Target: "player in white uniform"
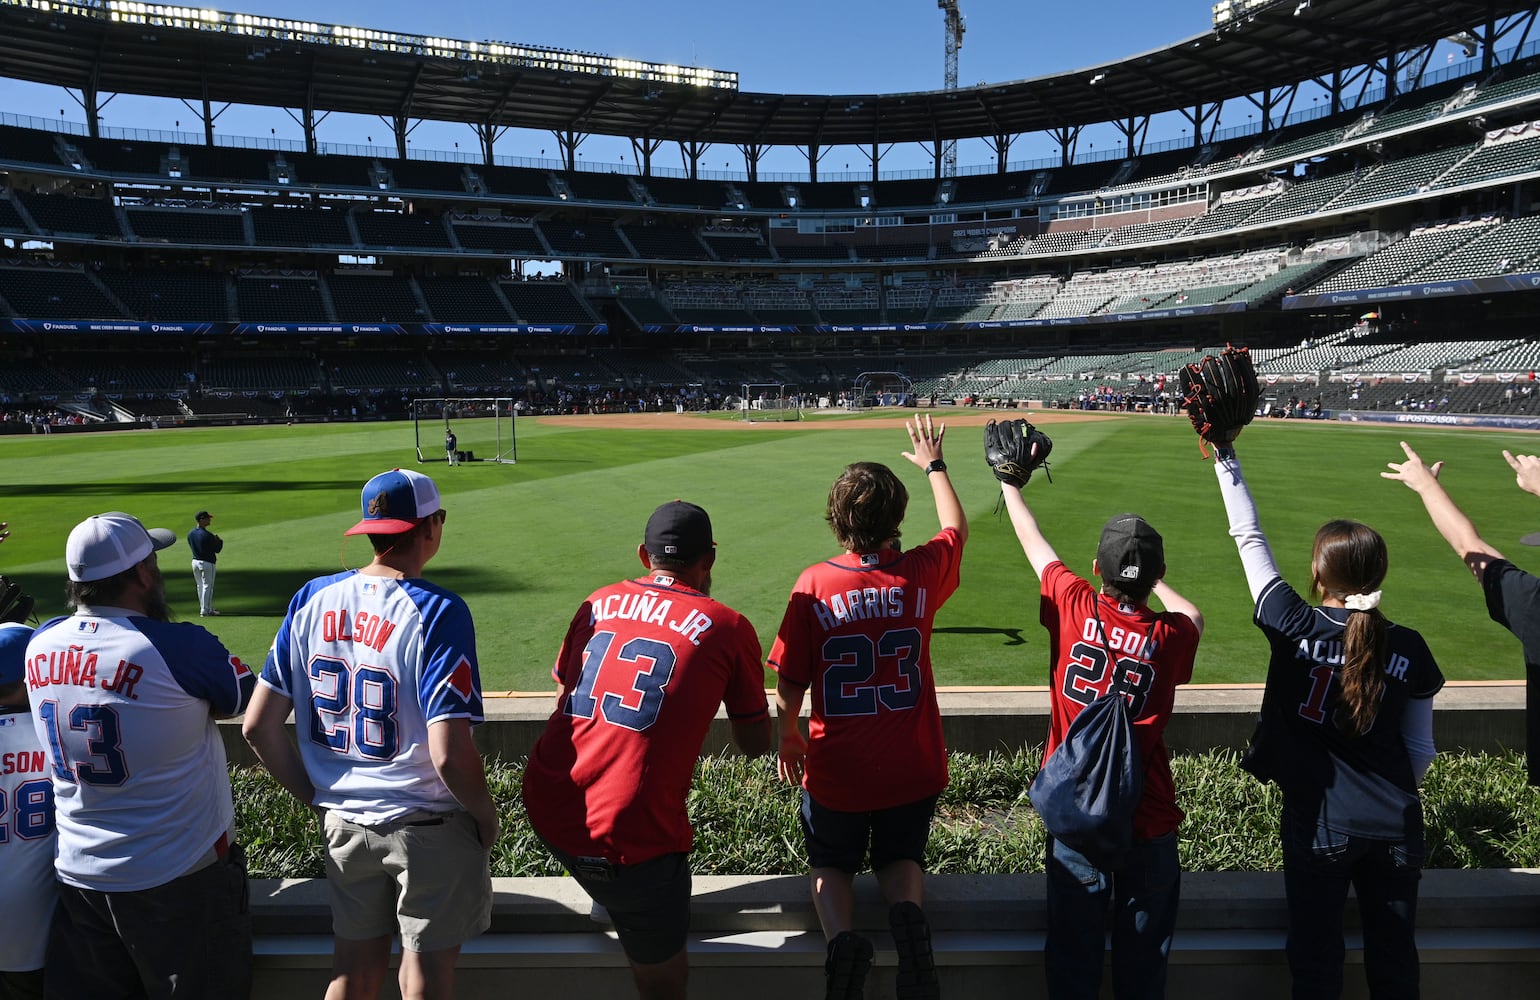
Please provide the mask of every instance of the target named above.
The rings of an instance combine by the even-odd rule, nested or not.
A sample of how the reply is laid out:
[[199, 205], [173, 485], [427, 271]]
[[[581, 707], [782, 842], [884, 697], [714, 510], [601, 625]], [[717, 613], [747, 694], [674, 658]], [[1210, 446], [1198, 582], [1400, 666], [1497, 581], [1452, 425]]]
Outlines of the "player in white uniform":
[[21, 622], [30, 613], [31, 599], [24, 597], [9, 621], [0, 621], [0, 910], [5, 916], [8, 932], [0, 937], [0, 1000], [43, 1000], [43, 968], [48, 929], [57, 895], [53, 864], [55, 836], [53, 794], [47, 761], [31, 722], [24, 673], [25, 650], [33, 628]]
[[[433, 480], [416, 472], [393, 470], [370, 479], [362, 494], [363, 519], [346, 533], [369, 535], [376, 555], [364, 569], [313, 579], [295, 594], [266, 662], [243, 731], [262, 762], [293, 795], [324, 813], [328, 882], [334, 920], [333, 978], [327, 999], [377, 996], [383, 985], [393, 935], [399, 925], [402, 943], [400, 986], [403, 998], [449, 997], [460, 946], [490, 924], [489, 851], [498, 834], [498, 820], [470, 729], [483, 718], [472, 616], [460, 597], [421, 578], [424, 566], [439, 550], [446, 516]], [[283, 725], [294, 707], [298, 750]]]
[[46, 748], [57, 814], [59, 902], [50, 931], [45, 968], [49, 997], [245, 997], [249, 991], [251, 943], [245, 869], [240, 850], [233, 842], [233, 804], [225, 754], [214, 720], [243, 712], [255, 684], [255, 675], [201, 626], [170, 622], [156, 551], [175, 543], [172, 531], [147, 528], [128, 514], [110, 513], [89, 518], [72, 530], [66, 546], [67, 598], [76, 613], [39, 626], [26, 648], [26, 669], [37, 739]]

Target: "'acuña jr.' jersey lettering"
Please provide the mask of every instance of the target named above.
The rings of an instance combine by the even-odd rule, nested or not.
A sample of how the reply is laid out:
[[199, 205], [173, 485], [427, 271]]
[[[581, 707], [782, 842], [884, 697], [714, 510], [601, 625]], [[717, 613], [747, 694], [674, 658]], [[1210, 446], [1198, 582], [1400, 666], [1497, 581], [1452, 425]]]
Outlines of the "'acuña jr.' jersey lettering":
[[1402, 720], [1408, 700], [1434, 697], [1445, 681], [1421, 634], [1390, 622], [1384, 688], [1376, 719], [1366, 734], [1350, 736], [1341, 732], [1336, 718], [1347, 609], [1312, 606], [1279, 576], [1264, 586], [1256, 604], [1255, 620], [1271, 646], [1268, 683], [1270, 692], [1277, 692], [1268, 710], [1278, 732], [1272, 737], [1286, 744], [1278, 750], [1279, 782], [1287, 798], [1298, 789], [1324, 788], [1322, 803], [1298, 803], [1312, 813], [1324, 809], [1334, 829], [1360, 836], [1397, 839], [1405, 835], [1407, 810], [1416, 804], [1416, 783], [1399, 727], [1380, 720]]
[[[225, 754], [213, 717], [242, 713], [254, 688], [254, 674], [212, 635], [195, 624], [158, 622], [120, 609], [94, 608], [41, 625], [28, 645], [26, 666], [37, 739], [48, 754], [57, 812], [58, 848], [56, 867], [61, 881], [99, 891], [135, 891], [159, 886], [191, 870], [233, 825], [233, 807]], [[178, 803], [175, 819], [168, 819], [168, 803]]]
[[558, 706], [530, 757], [522, 792], [532, 824], [549, 843], [572, 855], [602, 857], [619, 864], [635, 864], [668, 853], [688, 851], [694, 840], [685, 805], [695, 763], [719, 704], [736, 722], [752, 722], [768, 715], [760, 647], [755, 630], [741, 614], [660, 572], [650, 577], [620, 582], [592, 593], [574, 616], [552, 672], [561, 692]]
[[472, 616], [461, 598], [422, 579], [400, 580], [349, 572], [311, 581], [295, 595], [264, 666], [261, 681], [294, 701], [299, 751], [317, 791], [316, 804], [362, 824], [379, 824], [418, 810], [448, 811], [458, 806], [430, 760], [427, 731], [433, 721], [459, 718], [482, 722], [482, 701]]
[[813, 799], [832, 809], [855, 812], [889, 808], [928, 797], [947, 787], [948, 771], [928, 646], [935, 614], [958, 587], [962, 545], [955, 530], [945, 528], [927, 543], [912, 550], [843, 555], [807, 568], [795, 583], [768, 662], [788, 683], [811, 689], [810, 736], [804, 782]]

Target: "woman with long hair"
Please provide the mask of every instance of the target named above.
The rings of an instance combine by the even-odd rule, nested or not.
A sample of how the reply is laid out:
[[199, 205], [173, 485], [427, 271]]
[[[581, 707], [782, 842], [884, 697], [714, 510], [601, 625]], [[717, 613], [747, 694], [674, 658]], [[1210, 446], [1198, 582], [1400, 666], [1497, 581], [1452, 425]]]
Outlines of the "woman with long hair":
[[1216, 472], [1255, 608], [1255, 620], [1271, 647], [1261, 722], [1243, 766], [1262, 779], [1278, 783], [1284, 800], [1281, 831], [1289, 922], [1286, 948], [1296, 1000], [1331, 1000], [1342, 993], [1344, 957], [1343, 922], [1348, 886], [1355, 889], [1363, 930], [1365, 971], [1371, 998], [1415, 998], [1420, 974], [1413, 930], [1424, 845], [1420, 782], [1435, 753], [1432, 735], [1432, 699], [1445, 680], [1420, 633], [1389, 621], [1379, 608], [1389, 560], [1383, 538], [1369, 526], [1350, 520], [1330, 520], [1317, 531], [1312, 551], [1310, 592], [1321, 602], [1313, 606], [1281, 578], [1233, 449], [1220, 449]]

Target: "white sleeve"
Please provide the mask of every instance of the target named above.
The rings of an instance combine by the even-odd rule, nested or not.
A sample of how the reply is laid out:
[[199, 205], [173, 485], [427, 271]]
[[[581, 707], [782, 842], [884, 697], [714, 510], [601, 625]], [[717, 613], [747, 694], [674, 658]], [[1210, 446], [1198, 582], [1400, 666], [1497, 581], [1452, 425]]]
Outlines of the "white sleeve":
[[1216, 461], [1215, 469], [1229, 521], [1229, 534], [1235, 539], [1253, 602], [1257, 600], [1266, 586], [1281, 575], [1259, 523], [1257, 511], [1242, 474], [1238, 459], [1233, 456]]
[[1433, 698], [1411, 698], [1401, 724], [1402, 738], [1411, 764], [1415, 783], [1420, 785], [1426, 772], [1437, 753], [1433, 737]]

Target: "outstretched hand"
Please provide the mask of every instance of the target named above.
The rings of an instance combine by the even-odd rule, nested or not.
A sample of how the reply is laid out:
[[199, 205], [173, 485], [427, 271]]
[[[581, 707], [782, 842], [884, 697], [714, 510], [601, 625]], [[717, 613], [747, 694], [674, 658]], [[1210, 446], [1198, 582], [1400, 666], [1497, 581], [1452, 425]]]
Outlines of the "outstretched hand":
[[1540, 456], [1532, 455], [1514, 455], [1505, 449], [1502, 454], [1515, 473], [1517, 485], [1522, 489], [1536, 496], [1540, 496]]
[[923, 470], [933, 461], [942, 460], [942, 440], [945, 430], [945, 423], [933, 424], [931, 414], [915, 415], [912, 421], [906, 421], [906, 428], [913, 451], [902, 452], [902, 456]]
[[1420, 494], [1436, 483], [1444, 463], [1440, 460], [1429, 467], [1410, 445], [1403, 440], [1400, 444], [1407, 457], [1407, 461], [1400, 463], [1391, 462], [1386, 464], [1393, 471], [1380, 473], [1381, 477], [1402, 482], [1415, 492]]

